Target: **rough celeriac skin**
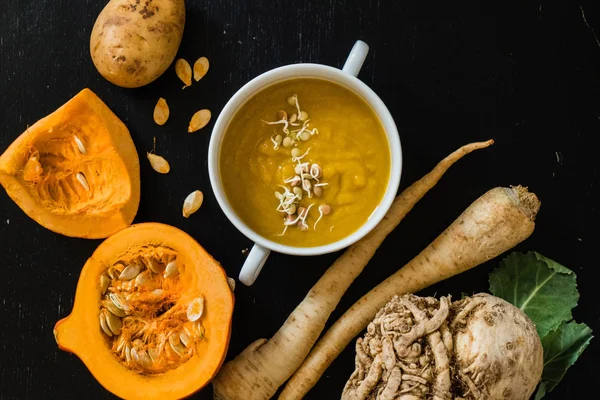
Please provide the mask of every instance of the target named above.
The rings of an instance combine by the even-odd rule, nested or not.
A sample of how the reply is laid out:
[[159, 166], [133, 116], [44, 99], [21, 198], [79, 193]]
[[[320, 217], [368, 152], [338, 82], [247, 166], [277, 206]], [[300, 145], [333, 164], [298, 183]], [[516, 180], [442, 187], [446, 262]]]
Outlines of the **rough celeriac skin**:
[[449, 399], [464, 400], [490, 399], [521, 400], [529, 399], [541, 377], [543, 366], [543, 350], [535, 326], [523, 312], [506, 301], [488, 294], [477, 294], [452, 303], [449, 297], [437, 299], [430, 297], [425, 298], [412, 295], [396, 296], [380, 310], [368, 327], [364, 338], [359, 338], [356, 343], [356, 368], [343, 390], [342, 400], [411, 400], [424, 399], [445, 400]]
[[111, 0], [99, 15], [91, 34], [90, 49], [93, 62], [102, 76], [114, 84], [122, 87], [133, 88], [143, 86], [153, 81], [163, 74], [173, 61], [180, 45], [185, 23], [185, 0]]

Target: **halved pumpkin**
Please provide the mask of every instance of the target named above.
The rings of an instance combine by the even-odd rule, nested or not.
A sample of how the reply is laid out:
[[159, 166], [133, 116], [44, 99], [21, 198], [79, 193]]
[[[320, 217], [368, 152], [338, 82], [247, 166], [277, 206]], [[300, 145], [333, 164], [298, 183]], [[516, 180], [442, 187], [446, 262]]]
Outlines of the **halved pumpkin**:
[[0, 158], [0, 182], [8, 194], [27, 215], [46, 228], [68, 236], [86, 238], [104, 238], [131, 224], [137, 212], [140, 198], [140, 183], [139, 160], [133, 141], [127, 128], [113, 112], [90, 89], [84, 89], [56, 111], [35, 123], [13, 142]]
[[189, 396], [209, 383], [223, 363], [229, 344], [234, 300], [224, 269], [196, 241], [184, 232], [174, 227], [157, 223], [143, 223], [128, 227], [106, 239], [95, 251], [82, 270], [76, 292], [74, 306], [71, 314], [57, 323], [54, 330], [55, 338], [60, 348], [76, 354], [105, 388], [120, 397], [127, 399], [177, 399]]

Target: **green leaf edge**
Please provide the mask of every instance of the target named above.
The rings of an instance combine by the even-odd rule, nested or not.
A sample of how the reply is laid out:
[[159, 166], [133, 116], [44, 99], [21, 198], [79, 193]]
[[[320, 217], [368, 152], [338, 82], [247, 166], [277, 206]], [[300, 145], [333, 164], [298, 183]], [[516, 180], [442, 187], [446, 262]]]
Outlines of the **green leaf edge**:
[[[554, 330], [548, 333], [546, 337], [550, 334], [562, 329], [570, 324], [574, 324], [583, 327], [582, 333], [577, 339], [587, 336], [587, 339], [582, 343], [575, 359], [567, 365], [560, 379], [555, 383], [548, 381], [541, 381], [536, 392], [534, 400], [541, 400], [546, 394], [551, 392], [560, 382], [564, 377], [569, 369], [579, 358], [584, 351], [589, 345], [592, 339], [594, 338], [592, 329], [585, 323], [578, 323], [574, 320], [567, 322], [563, 322]], [[546, 360], [544, 360], [544, 370], [547, 364]]]

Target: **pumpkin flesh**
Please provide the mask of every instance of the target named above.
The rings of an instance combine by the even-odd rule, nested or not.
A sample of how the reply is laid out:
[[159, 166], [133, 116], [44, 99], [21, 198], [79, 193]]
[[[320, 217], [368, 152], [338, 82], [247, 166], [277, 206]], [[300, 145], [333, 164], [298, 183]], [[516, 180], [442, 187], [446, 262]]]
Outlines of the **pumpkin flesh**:
[[67, 236], [87, 238], [104, 238], [129, 225], [136, 215], [140, 197], [139, 159], [128, 129], [108, 107], [89, 89], [85, 89], [53, 113], [35, 123], [13, 142], [0, 158], [0, 182], [14, 202], [29, 216], [44, 227]]
[[[228, 349], [234, 300], [224, 270], [195, 240], [177, 228], [157, 223], [144, 223], [128, 227], [105, 240], [86, 263], [80, 275], [72, 313], [55, 325], [55, 338], [60, 348], [76, 354], [105, 388], [120, 397], [128, 399], [176, 399], [189, 396], [206, 385], [214, 377], [221, 365]], [[134, 279], [125, 282], [113, 278], [107, 293], [131, 281], [130, 300], [131, 309], [123, 321], [121, 334], [108, 337], [100, 326], [99, 319], [106, 296], [101, 293], [100, 276], [110, 274], [110, 269], [122, 262], [132, 263], [150, 257], [166, 261], [176, 258], [180, 274], [164, 279], [164, 272], [155, 274], [144, 268], [141, 272], [150, 275], [146, 283], [137, 286]], [[137, 354], [143, 354], [151, 348], [155, 349], [155, 361], [146, 365], [123, 355], [123, 346], [117, 351], [118, 344], [123, 341], [139, 350]], [[178, 334], [186, 328], [192, 337], [182, 357], [174, 352], [167, 339], [170, 335]], [[200, 319], [192, 323], [185, 317], [188, 305], [201, 296], [204, 301], [204, 310]], [[163, 292], [152, 302], [150, 293], [160, 287]], [[201, 335], [194, 330], [194, 323], [202, 328]]]

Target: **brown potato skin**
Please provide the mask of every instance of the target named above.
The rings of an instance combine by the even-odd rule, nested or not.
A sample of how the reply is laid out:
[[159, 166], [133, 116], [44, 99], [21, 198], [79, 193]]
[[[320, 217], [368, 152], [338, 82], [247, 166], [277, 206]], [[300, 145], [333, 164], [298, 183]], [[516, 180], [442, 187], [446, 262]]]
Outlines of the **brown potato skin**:
[[144, 86], [155, 80], [166, 71], [175, 58], [182, 38], [185, 22], [185, 0], [111, 0], [98, 16], [92, 31], [90, 41], [90, 53], [95, 66], [102, 76], [114, 84], [122, 87], [133, 88]]

